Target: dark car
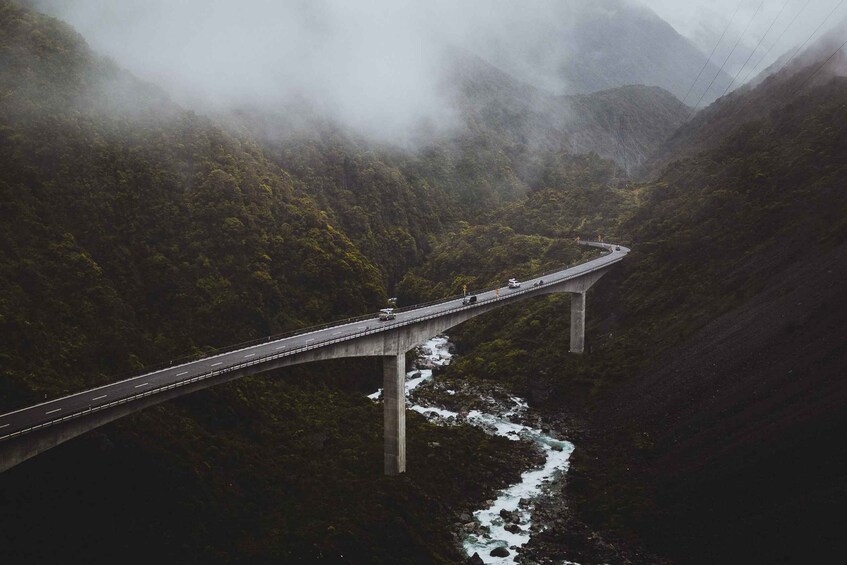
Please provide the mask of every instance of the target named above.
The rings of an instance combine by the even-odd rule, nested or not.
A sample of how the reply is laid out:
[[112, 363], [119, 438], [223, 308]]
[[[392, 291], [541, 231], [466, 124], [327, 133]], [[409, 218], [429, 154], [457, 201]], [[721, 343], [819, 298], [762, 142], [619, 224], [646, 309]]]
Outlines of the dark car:
[[463, 305], [473, 304], [477, 302], [477, 296], [475, 295], [469, 295], [471, 296], [466, 296], [463, 300]]

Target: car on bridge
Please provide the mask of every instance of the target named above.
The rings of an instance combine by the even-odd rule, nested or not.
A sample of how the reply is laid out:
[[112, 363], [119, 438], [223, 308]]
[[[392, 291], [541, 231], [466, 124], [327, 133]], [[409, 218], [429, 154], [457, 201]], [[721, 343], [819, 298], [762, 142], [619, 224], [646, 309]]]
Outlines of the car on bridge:
[[475, 295], [470, 295], [465, 297], [462, 301], [463, 305], [474, 304], [477, 302], [477, 296]]
[[378, 317], [380, 321], [392, 320], [396, 318], [396, 315], [393, 308], [384, 308], [379, 311]]
[[520, 288], [521, 284], [518, 280], [514, 278], [510, 278], [508, 281], [508, 288], [512, 289], [519, 288]]

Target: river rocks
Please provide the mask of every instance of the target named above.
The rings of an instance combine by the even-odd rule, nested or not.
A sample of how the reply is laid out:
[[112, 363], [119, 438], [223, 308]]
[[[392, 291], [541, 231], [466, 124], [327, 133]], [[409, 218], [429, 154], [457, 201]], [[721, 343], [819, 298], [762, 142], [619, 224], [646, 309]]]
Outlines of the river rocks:
[[504, 528], [505, 530], [511, 532], [509, 533], [517, 534], [521, 533], [523, 530], [519, 525], [515, 524], [507, 524]]
[[509, 511], [505, 509], [501, 509], [499, 513], [500, 517], [504, 519], [507, 522], [516, 523], [520, 521], [520, 514], [517, 510], [513, 511]]
[[497, 557], [508, 557], [510, 554], [509, 550], [504, 547], [500, 546], [495, 548], [490, 552], [490, 556]]

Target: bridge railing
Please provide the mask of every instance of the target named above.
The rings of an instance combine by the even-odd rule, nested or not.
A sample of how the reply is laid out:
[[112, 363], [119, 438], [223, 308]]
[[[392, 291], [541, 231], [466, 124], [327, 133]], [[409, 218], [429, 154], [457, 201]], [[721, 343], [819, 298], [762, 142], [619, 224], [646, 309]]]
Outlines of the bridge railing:
[[[165, 362], [145, 366], [123, 372], [115, 376], [111, 382], [115, 382], [146, 374], [154, 373], [172, 367], [182, 365], [203, 359], [245, 349], [268, 342], [276, 341], [297, 335], [312, 333], [335, 326], [340, 326], [375, 319], [378, 314], [374, 312], [357, 316], [290, 330], [272, 335], [245, 341], [225, 346], [213, 348], [178, 357]], [[395, 309], [395, 313], [403, 313], [452, 301], [464, 297], [460, 293], [443, 298]], [[542, 278], [571, 267], [565, 264], [564, 268], [555, 269], [529, 278]], [[581, 240], [581, 244], [598, 247], [611, 247], [606, 244]], [[481, 294], [495, 290], [500, 287], [492, 287], [473, 292], [473, 294]], [[517, 294], [512, 291], [511, 295]]]
[[[299, 335], [313, 333], [327, 328], [371, 320], [377, 318], [377, 313], [374, 312], [295, 329], [222, 347], [210, 348], [162, 362], [125, 371], [113, 376], [111, 383], [129, 379], [133, 377], [153, 373], [173, 367], [187, 364], [196, 361], [237, 351], [265, 343], [276, 341]], [[427, 302], [394, 309], [398, 313], [403, 313], [453, 301], [462, 298], [462, 294], [457, 294]], [[529, 279], [548, 277], [572, 266], [565, 265], [564, 267], [529, 277]], [[597, 242], [581, 241], [581, 244], [598, 247], [610, 248], [610, 245]], [[493, 291], [501, 287], [492, 287], [473, 292], [473, 294], [482, 294]], [[523, 294], [527, 289], [515, 292], [510, 292], [508, 296]], [[382, 324], [381, 328], [387, 328], [392, 324]]]
[[[0, 436], [0, 440], [13, 437], [122, 404], [184, 386], [220, 375], [233, 372], [272, 360], [297, 354], [329, 345], [408, 325], [486, 304], [512, 299], [538, 289], [531, 287], [527, 287], [504, 294], [484, 299], [473, 305], [460, 304], [452, 308], [407, 319], [384, 323], [341, 337], [331, 337], [292, 348], [283, 352], [265, 355], [217, 369], [213, 369], [191, 378], [150, 389], [107, 403], [90, 407], [85, 410], [70, 414]], [[216, 356], [295, 335], [303, 335], [331, 327], [374, 319], [374, 313], [343, 320], [317, 325], [227, 347], [225, 351], [219, 350], [208, 356], [189, 356], [187, 363], [211, 356]], [[589, 273], [608, 266], [604, 264], [568, 276], [551, 279], [550, 285]], [[405, 311], [420, 309], [430, 305], [442, 303], [458, 299], [462, 295], [457, 295], [452, 297], [406, 308]], [[165, 364], [158, 368], [146, 367], [144, 371], [133, 376], [150, 374], [169, 367], [175, 367], [187, 361], [175, 364], [173, 362]], [[530, 279], [553, 275], [564, 269], [558, 269], [548, 273], [535, 276]], [[478, 293], [488, 292], [500, 287], [495, 287]], [[602, 244], [597, 246], [611, 249], [608, 245]], [[126, 379], [118, 379], [111, 384]]]

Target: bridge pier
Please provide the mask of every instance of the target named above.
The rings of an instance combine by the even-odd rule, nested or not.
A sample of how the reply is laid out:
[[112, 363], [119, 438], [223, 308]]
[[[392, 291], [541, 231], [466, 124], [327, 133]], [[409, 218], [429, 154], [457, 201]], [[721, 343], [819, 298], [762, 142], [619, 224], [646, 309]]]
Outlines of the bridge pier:
[[583, 353], [584, 349], [585, 323], [586, 296], [585, 292], [571, 294], [571, 319], [570, 342], [570, 353]]
[[397, 355], [383, 356], [383, 388], [384, 410], [384, 473], [390, 476], [397, 475], [406, 471], [405, 402], [405, 353]]

